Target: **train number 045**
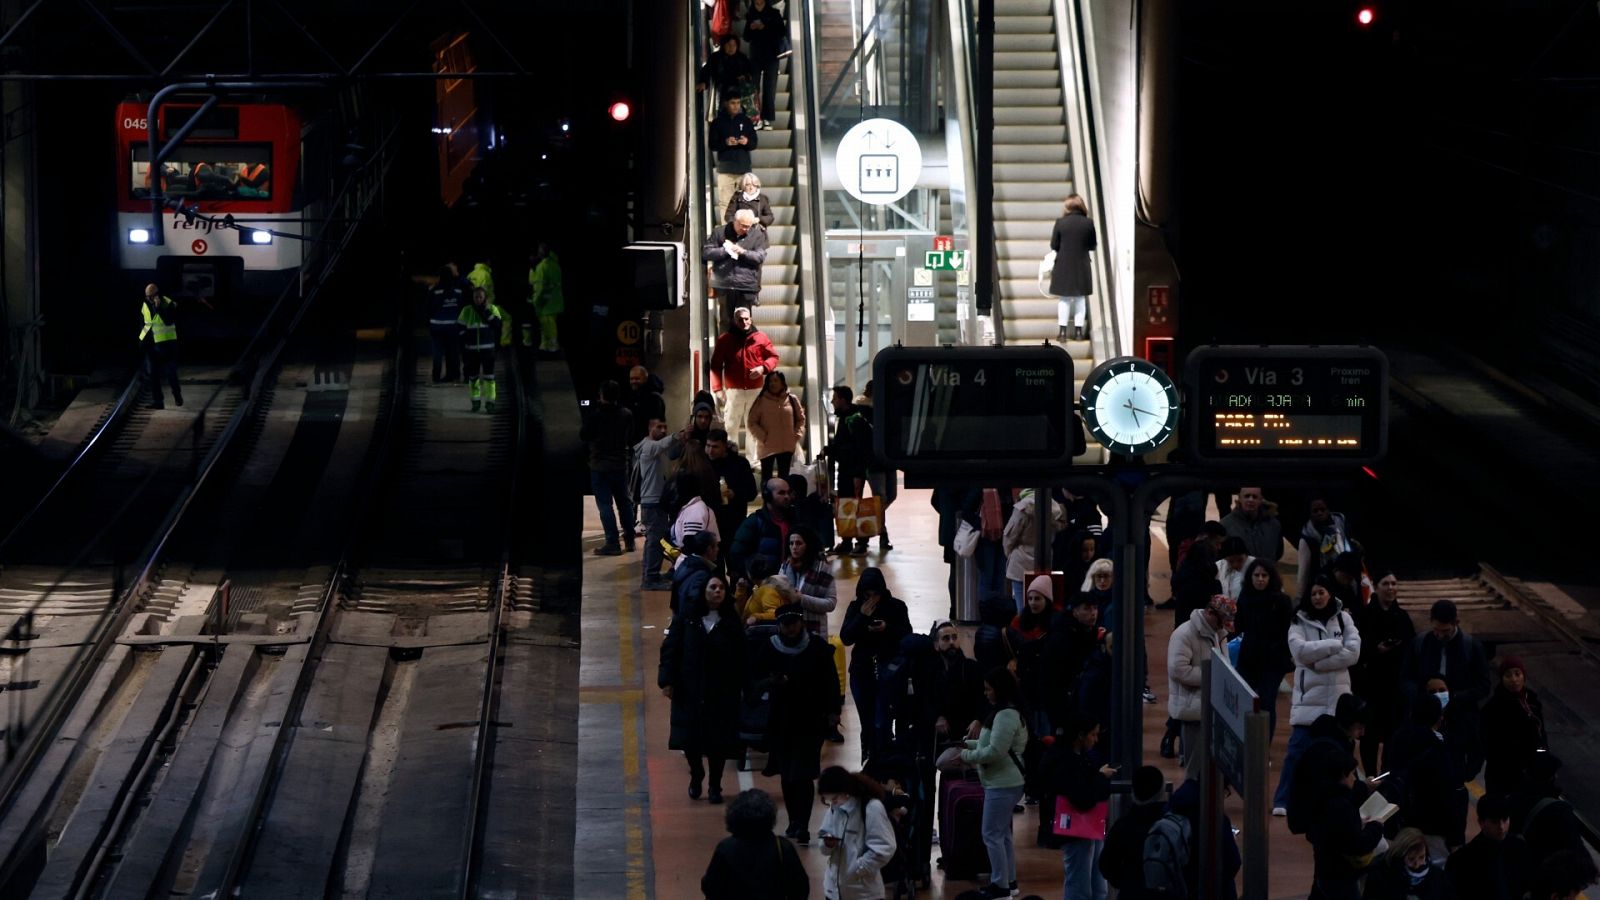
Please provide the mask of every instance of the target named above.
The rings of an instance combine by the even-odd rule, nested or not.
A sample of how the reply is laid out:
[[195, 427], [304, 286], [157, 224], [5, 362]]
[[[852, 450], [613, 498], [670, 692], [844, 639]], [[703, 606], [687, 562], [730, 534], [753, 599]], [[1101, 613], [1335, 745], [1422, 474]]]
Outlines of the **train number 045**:
[[139, 118], [125, 117], [122, 121], [122, 126], [124, 130], [147, 130], [148, 126], [148, 119], [143, 117]]

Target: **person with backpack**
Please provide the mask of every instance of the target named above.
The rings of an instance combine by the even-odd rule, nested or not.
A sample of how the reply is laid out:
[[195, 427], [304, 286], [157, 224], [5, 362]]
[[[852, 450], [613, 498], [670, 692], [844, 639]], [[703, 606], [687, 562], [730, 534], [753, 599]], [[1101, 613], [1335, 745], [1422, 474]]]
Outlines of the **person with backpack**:
[[[1056, 738], [1042, 764], [1041, 782], [1047, 787], [1044, 799], [1049, 806], [1053, 821], [1056, 804], [1063, 799], [1074, 816], [1088, 814], [1110, 798], [1111, 780], [1117, 770], [1109, 765], [1097, 765], [1092, 755], [1100, 736], [1100, 722], [1093, 716], [1079, 714], [1071, 717], [1056, 734]], [[1099, 868], [1106, 840], [1079, 836], [1055, 836], [1054, 843], [1062, 849], [1064, 878], [1062, 896], [1082, 900], [1105, 900], [1108, 885]]]
[[1142, 766], [1134, 773], [1131, 786], [1132, 804], [1109, 829], [1099, 859], [1099, 870], [1107, 884], [1118, 891], [1119, 900], [1143, 900], [1147, 897], [1143, 866], [1145, 840], [1151, 829], [1166, 813], [1161, 801], [1166, 778], [1155, 766]]
[[739, 793], [726, 808], [725, 825], [730, 836], [719, 842], [701, 882], [701, 890], [706, 900], [808, 900], [810, 889], [809, 877], [793, 842], [772, 833], [776, 820], [776, 805], [770, 795], [757, 788]]
[[884, 791], [877, 782], [863, 774], [850, 772], [840, 766], [831, 766], [820, 773], [816, 790], [828, 809], [818, 833], [828, 857], [823, 896], [828, 900], [882, 900], [886, 893], [881, 870], [893, 859], [897, 846], [895, 832], [884, 802]]
[[977, 767], [984, 792], [981, 830], [990, 865], [990, 883], [984, 887], [985, 896], [993, 898], [1009, 897], [1016, 880], [1016, 865], [1012, 826], [1013, 810], [1023, 795], [1025, 778], [1020, 756], [1027, 748], [1028, 732], [1021, 713], [1019, 690], [1016, 680], [1008, 669], [998, 667], [985, 675], [983, 692], [991, 710], [983, 721], [973, 723], [960, 756], [963, 762]]
[[1198, 781], [1189, 778], [1175, 791], [1164, 812], [1151, 826], [1144, 838], [1141, 863], [1145, 888], [1144, 897], [1165, 900], [1185, 900], [1198, 894], [1198, 860], [1195, 852], [1198, 836], [1194, 823], [1199, 811]]
[[1325, 776], [1333, 785], [1311, 823], [1307, 836], [1313, 846], [1314, 870], [1309, 900], [1360, 900], [1359, 881], [1383, 835], [1383, 823], [1362, 820], [1359, 810], [1361, 803], [1356, 792], [1358, 763], [1353, 755], [1346, 754], [1327, 761]]

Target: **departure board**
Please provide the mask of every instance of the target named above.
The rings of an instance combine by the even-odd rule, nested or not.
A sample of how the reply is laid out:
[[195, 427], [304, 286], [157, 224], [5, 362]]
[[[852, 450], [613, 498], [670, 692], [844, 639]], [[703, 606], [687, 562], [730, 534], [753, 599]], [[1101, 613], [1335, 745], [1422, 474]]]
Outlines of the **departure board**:
[[886, 348], [874, 360], [875, 402], [874, 434], [875, 452], [885, 466], [915, 474], [995, 473], [997, 464], [1014, 473], [1019, 467], [1039, 471], [1071, 465], [1074, 448], [1073, 375], [1072, 359], [1059, 346], [1043, 345], [1030, 347]]
[[1376, 347], [1264, 347], [1204, 347], [1190, 353], [1186, 367], [1188, 446], [1196, 460], [1218, 462], [1235, 461], [1270, 464], [1364, 463], [1381, 458], [1387, 446], [1387, 359]]

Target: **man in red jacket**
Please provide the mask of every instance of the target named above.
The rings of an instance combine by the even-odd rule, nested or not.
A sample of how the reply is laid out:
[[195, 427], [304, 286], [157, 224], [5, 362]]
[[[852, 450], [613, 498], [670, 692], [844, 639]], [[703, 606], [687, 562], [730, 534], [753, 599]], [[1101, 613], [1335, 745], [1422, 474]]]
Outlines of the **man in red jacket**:
[[777, 368], [780, 360], [770, 339], [753, 326], [750, 309], [740, 306], [733, 313], [733, 328], [717, 337], [711, 361], [710, 385], [723, 409], [727, 429], [730, 437], [737, 440], [748, 460], [755, 462], [755, 443], [747, 434], [747, 416], [752, 403], [764, 386], [766, 375]]

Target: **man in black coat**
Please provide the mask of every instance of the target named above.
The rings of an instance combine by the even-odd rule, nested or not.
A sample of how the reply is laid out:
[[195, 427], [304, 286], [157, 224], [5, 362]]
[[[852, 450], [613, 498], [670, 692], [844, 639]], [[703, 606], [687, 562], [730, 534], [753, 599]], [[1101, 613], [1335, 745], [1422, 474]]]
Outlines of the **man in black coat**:
[[839, 724], [841, 701], [831, 645], [807, 632], [803, 609], [799, 603], [789, 603], [777, 610], [778, 633], [753, 638], [750, 691], [756, 695], [767, 693], [771, 702], [768, 731], [769, 755], [763, 774], [780, 777], [789, 824], [785, 834], [803, 846], [809, 843], [808, 824], [814, 801], [814, 781], [820, 773], [821, 745], [829, 729]]
[[1366, 738], [1361, 743], [1361, 758], [1365, 772], [1376, 774], [1380, 748], [1405, 719], [1405, 698], [1394, 689], [1401, 679], [1407, 649], [1415, 639], [1415, 630], [1409, 615], [1398, 604], [1398, 581], [1393, 572], [1381, 572], [1372, 601], [1354, 614], [1362, 643], [1359, 661], [1353, 672], [1353, 688], [1368, 704], [1369, 713]]
[[738, 210], [731, 222], [711, 231], [703, 248], [703, 257], [712, 267], [711, 286], [716, 292], [723, 311], [721, 317], [725, 330], [733, 327], [732, 311], [739, 308], [752, 309], [760, 304], [761, 270], [769, 246], [767, 230], [758, 223], [750, 210]]
[[1515, 833], [1526, 840], [1532, 865], [1536, 868], [1543, 865], [1550, 856], [1564, 850], [1586, 856], [1581, 827], [1570, 802], [1563, 798], [1556, 777], [1562, 762], [1551, 753], [1538, 753], [1529, 769], [1525, 788], [1510, 797], [1511, 822]]
[[720, 114], [708, 126], [708, 142], [716, 157], [716, 174], [718, 209], [726, 209], [738, 193], [740, 178], [753, 169], [750, 152], [756, 148], [759, 140], [757, 126], [744, 112], [740, 95], [735, 92], [723, 96]]
[[738, 527], [725, 554], [731, 576], [736, 579], [749, 574], [750, 561], [758, 555], [765, 557], [770, 564], [769, 572], [776, 572], [787, 555], [788, 537], [791, 529], [795, 524], [793, 509], [793, 490], [784, 478], [772, 478], [762, 487], [763, 507], [750, 514]]
[[1427, 680], [1436, 675], [1444, 675], [1450, 686], [1450, 706], [1453, 712], [1457, 705], [1475, 712], [1488, 699], [1492, 683], [1483, 645], [1460, 628], [1458, 609], [1451, 600], [1439, 600], [1434, 603], [1430, 611], [1430, 630], [1413, 638], [1404, 661], [1401, 687], [1410, 701], [1415, 702]]
[[754, 472], [749, 462], [732, 447], [728, 433], [719, 427], [708, 430], [705, 451], [712, 464], [712, 469], [726, 489], [715, 512], [719, 532], [731, 541], [745, 517], [750, 503], [754, 501], [759, 492]]
[[1446, 873], [1458, 900], [1521, 900], [1527, 890], [1527, 880], [1531, 867], [1528, 846], [1522, 837], [1511, 833], [1511, 808], [1508, 798], [1485, 794], [1477, 803], [1480, 833], [1449, 856]]

